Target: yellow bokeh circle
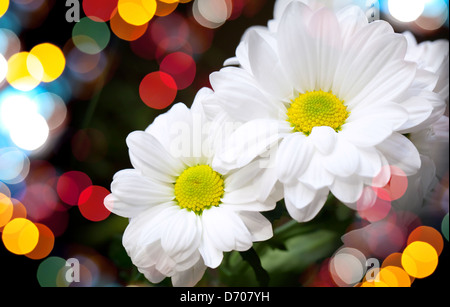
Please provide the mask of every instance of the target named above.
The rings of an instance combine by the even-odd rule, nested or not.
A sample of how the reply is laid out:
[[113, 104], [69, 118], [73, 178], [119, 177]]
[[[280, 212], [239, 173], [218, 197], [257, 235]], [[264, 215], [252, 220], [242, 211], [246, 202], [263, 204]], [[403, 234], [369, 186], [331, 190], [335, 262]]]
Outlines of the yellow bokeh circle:
[[2, 17], [7, 11], [9, 7], [9, 0], [0, 0], [0, 17]]
[[0, 228], [6, 225], [10, 220], [13, 214], [13, 205], [11, 199], [2, 193], [0, 193]]
[[118, 11], [123, 20], [132, 25], [139, 26], [143, 25], [148, 22], [154, 17], [156, 10], [157, 5], [155, 0], [118, 0]]
[[39, 59], [34, 55], [27, 52], [20, 52], [11, 56], [8, 61], [8, 69], [7, 73], [6, 78], [9, 84], [13, 87], [21, 91], [29, 91], [35, 88], [42, 80], [44, 76], [44, 70], [42, 65]]
[[39, 239], [39, 232], [38, 228], [34, 223], [29, 220], [25, 218], [17, 218], [10, 221], [4, 228], [2, 234], [2, 239], [5, 246], [9, 251], [15, 254], [19, 255], [23, 255], [31, 252], [35, 248], [38, 243]]
[[65, 57], [63, 53], [60, 48], [52, 44], [48, 43], [45, 43], [37, 45], [31, 49], [30, 53], [38, 58], [41, 63], [43, 68], [42, 82], [51, 82], [58, 78], [63, 72], [65, 67], [66, 62]]
[[404, 269], [409, 275], [418, 278], [424, 278], [432, 274], [435, 270], [438, 264], [438, 254], [433, 246], [425, 242], [419, 241], [414, 241], [408, 245], [405, 249], [402, 254], [401, 262]]
[[402, 268], [395, 266], [388, 266], [381, 269], [378, 274], [378, 280], [390, 287], [410, 287], [411, 285], [411, 281], [410, 277], [407, 272], [402, 269]]

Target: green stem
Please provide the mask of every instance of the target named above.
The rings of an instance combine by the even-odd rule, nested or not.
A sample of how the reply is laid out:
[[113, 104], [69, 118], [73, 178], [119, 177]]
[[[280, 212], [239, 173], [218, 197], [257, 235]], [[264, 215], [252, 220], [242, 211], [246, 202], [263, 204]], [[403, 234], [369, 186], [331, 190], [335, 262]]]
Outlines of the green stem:
[[269, 283], [270, 278], [269, 275], [266, 270], [262, 267], [261, 261], [257, 253], [256, 252], [253, 247], [248, 250], [243, 252], [239, 252], [244, 261], [248, 262], [254, 271], [257, 279], [262, 287], [267, 287]]

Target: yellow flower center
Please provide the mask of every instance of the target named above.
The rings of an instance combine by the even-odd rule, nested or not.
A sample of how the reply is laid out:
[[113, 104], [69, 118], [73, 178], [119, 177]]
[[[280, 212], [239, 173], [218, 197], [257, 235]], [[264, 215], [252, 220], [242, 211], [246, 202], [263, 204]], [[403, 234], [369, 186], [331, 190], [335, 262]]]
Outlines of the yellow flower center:
[[337, 132], [341, 130], [342, 125], [344, 124], [350, 113], [345, 105], [331, 92], [325, 92], [321, 90], [300, 94], [297, 98], [293, 100], [287, 112], [288, 120], [296, 132], [301, 132], [308, 136], [314, 127], [321, 126], [328, 126], [332, 128]]
[[201, 214], [203, 210], [208, 209], [214, 206], [219, 206], [222, 197], [224, 193], [224, 181], [221, 175], [213, 170], [209, 165], [197, 165], [186, 169], [176, 180], [175, 185], [175, 197], [180, 207], [188, 210], [193, 211], [197, 214]]

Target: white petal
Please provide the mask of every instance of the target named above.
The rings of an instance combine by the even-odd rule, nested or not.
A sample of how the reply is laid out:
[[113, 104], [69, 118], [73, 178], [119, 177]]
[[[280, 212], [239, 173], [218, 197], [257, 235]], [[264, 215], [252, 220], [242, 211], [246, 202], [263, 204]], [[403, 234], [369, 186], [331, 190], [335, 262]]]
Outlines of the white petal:
[[401, 126], [398, 130], [403, 131], [409, 131], [412, 127], [416, 127], [427, 120], [431, 115], [433, 111], [433, 108], [431, 104], [427, 103], [427, 100], [417, 96], [413, 96], [407, 100], [402, 102], [402, 106], [403, 106], [407, 109], [409, 113], [409, 117], [407, 122]]
[[253, 32], [257, 32], [260, 36], [269, 41], [273, 39], [273, 33], [268, 30], [267, 27], [261, 26], [251, 26], [243, 33], [241, 41], [236, 49], [236, 56], [241, 67], [245, 69], [246, 71], [250, 72], [252, 71], [250, 63], [248, 48], [248, 39], [249, 33]]
[[248, 203], [255, 202], [256, 200], [257, 195], [255, 195], [255, 191], [252, 185], [249, 186], [246, 186], [240, 189], [233, 190], [231, 191], [225, 192], [223, 197], [221, 202], [235, 204]]
[[[148, 209], [135, 217], [130, 219], [129, 224], [124, 232], [122, 242], [125, 248], [132, 259], [135, 257], [132, 255], [137, 255], [145, 246], [159, 240], [158, 232], [154, 237], [147, 240], [145, 242], [141, 241], [144, 233], [152, 232], [156, 232], [158, 228], [153, 229], [153, 226], [161, 222], [161, 217], [160, 214], [170, 208], [175, 204], [171, 203], [167, 203], [165, 204], [159, 205]], [[150, 266], [148, 265], [141, 265], [144, 266]]]
[[[382, 101], [372, 105], [361, 104], [352, 108], [346, 124], [342, 125], [342, 132], [346, 133], [346, 129], [353, 124], [360, 124], [363, 126], [368, 126], [363, 122], [370, 122], [373, 129], [377, 130], [379, 129], [382, 135], [385, 129], [393, 131], [397, 129], [407, 122], [408, 118], [408, 110], [401, 104], [388, 101]], [[352, 129], [359, 133], [364, 134], [365, 130], [354, 127]], [[387, 136], [383, 135], [383, 138], [387, 137], [390, 133]], [[376, 143], [372, 143], [374, 146]]]
[[278, 151], [276, 147], [275, 150], [271, 150], [269, 153], [269, 159], [262, 162], [260, 167], [264, 169], [258, 178], [255, 183], [256, 187], [257, 200], [264, 202], [270, 197], [276, 202], [282, 199], [282, 195], [276, 192], [276, 185], [278, 180], [277, 175], [277, 170], [276, 165], [277, 153]]
[[136, 220], [140, 221], [135, 223], [141, 227], [139, 239], [139, 244], [145, 245], [151, 242], [157, 241], [161, 239], [164, 232], [174, 217], [178, 212], [182, 210], [175, 201], [166, 204], [160, 205], [147, 210], [142, 214], [132, 220], [132, 222]]
[[225, 191], [231, 192], [241, 188], [248, 185], [252, 185], [254, 181], [261, 172], [260, 163], [258, 160], [254, 161], [243, 167], [230, 172], [224, 176], [224, 183]]
[[352, 144], [343, 138], [338, 138], [336, 144], [335, 148], [331, 154], [325, 157], [324, 161], [324, 167], [331, 173], [338, 176], [345, 177], [350, 176], [355, 173], [359, 165], [359, 156], [358, 149]]
[[246, 250], [252, 245], [251, 235], [243, 222], [235, 212], [222, 207], [214, 207], [204, 211], [203, 210], [202, 217], [204, 236], [210, 237], [210, 241], [217, 250], [223, 251], [227, 251], [235, 250], [239, 251]]
[[[418, 93], [423, 90], [432, 91], [435, 87], [440, 77], [436, 74], [422, 69], [417, 69], [415, 77], [411, 85], [410, 91], [407, 94], [414, 95]], [[399, 101], [401, 100], [403, 99], [399, 99]]]
[[328, 189], [325, 188], [317, 192], [316, 196], [309, 204], [305, 206], [300, 209], [295, 206], [296, 205], [287, 199], [285, 203], [286, 204], [286, 208], [290, 216], [295, 220], [299, 222], [305, 222], [309, 221], [314, 218], [323, 207], [327, 199], [328, 195]]
[[130, 218], [135, 216], [142, 212], [142, 208], [141, 207], [131, 206], [129, 204], [125, 203], [117, 198], [116, 196], [111, 193], [111, 194], [107, 195], [104, 200], [104, 204], [107, 209], [115, 214], [123, 217]]
[[[434, 90], [434, 92], [438, 93], [441, 97], [443, 100], [448, 101], [449, 97], [449, 85], [450, 87], [449, 80], [449, 57], [448, 52], [447, 50], [447, 55], [437, 72], [435, 73], [439, 75], [439, 79]], [[447, 43], [447, 49], [448, 47], [448, 41]]]
[[279, 24], [277, 42], [278, 40], [278, 48], [281, 62], [292, 85], [300, 92], [304, 92], [314, 90], [317, 73], [317, 51], [314, 44], [315, 39], [309, 31], [307, 26], [312, 14], [311, 10], [304, 4], [298, 1], [294, 1], [287, 7]]
[[139, 267], [138, 270], [140, 273], [144, 274], [144, 275], [150, 282], [155, 283], [159, 283], [167, 277], [167, 276], [158, 271], [154, 266], [150, 266], [148, 267]]
[[255, 31], [252, 31], [248, 36], [248, 45], [249, 59], [252, 71], [255, 78], [263, 89], [274, 96], [283, 99], [292, 96], [292, 88], [289, 84], [283, 72], [279, 62], [279, 58], [268, 42]]
[[415, 146], [404, 136], [398, 133], [394, 133], [387, 139], [382, 143], [377, 146], [377, 147], [387, 160], [390, 165], [394, 165], [398, 167], [404, 171], [407, 176], [415, 174], [420, 167], [421, 163], [420, 156]]
[[257, 118], [277, 118], [279, 107], [282, 103], [277, 104], [267, 98], [256, 83], [252, 75], [243, 69], [234, 67], [226, 67], [217, 72], [210, 74], [210, 82], [217, 98], [224, 109], [236, 120], [245, 122]]
[[[173, 273], [173, 269], [175, 268], [176, 264], [163, 250], [159, 241], [144, 246], [140, 251], [140, 253], [135, 256], [134, 259], [141, 259], [140, 262], [132, 260], [137, 267], [142, 267], [143, 265], [147, 265], [147, 263], [151, 263], [152, 267], [153, 265], [157, 271], [164, 275], [169, 276]], [[141, 263], [145, 260], [146, 262]]]
[[174, 124], [185, 123], [191, 126], [190, 120], [192, 116], [189, 110], [185, 104], [181, 103], [175, 103], [170, 109], [170, 110], [156, 117], [152, 124], [146, 128], [145, 132], [149, 133], [155, 137], [164, 147], [168, 151], [170, 151], [171, 132], [175, 132], [172, 127]]
[[279, 124], [278, 120], [257, 119], [244, 124], [235, 130], [230, 136], [224, 145], [222, 150], [216, 154], [213, 160], [213, 168], [218, 170], [222, 173], [226, 173], [231, 168], [241, 167], [247, 164], [261, 154], [269, 150], [271, 146], [275, 145], [278, 141], [285, 128]]
[[188, 258], [192, 258], [192, 256], [199, 246], [202, 232], [201, 227], [201, 223], [199, 223], [197, 216], [194, 212], [190, 212], [186, 210], [178, 210], [169, 220], [162, 232], [161, 241], [161, 245], [168, 255], [178, 262], [184, 261]]
[[131, 238], [130, 236], [126, 237], [127, 232], [124, 232], [124, 236], [123, 245], [132, 261], [135, 266], [142, 268], [155, 267], [161, 257], [164, 257], [164, 251], [158, 241], [153, 242], [146, 245], [141, 245], [131, 241], [133, 240], [137, 241], [135, 237]]
[[367, 148], [357, 148], [360, 156], [360, 161], [359, 166], [357, 172], [358, 175], [364, 177], [372, 178], [378, 175], [381, 169], [382, 165], [382, 160], [376, 148], [369, 147]]
[[223, 64], [223, 66], [238, 66], [240, 63], [237, 57], [232, 57], [227, 59], [226, 59]]
[[195, 95], [194, 100], [191, 106], [190, 110], [195, 113], [199, 113], [203, 115], [204, 115], [204, 102], [209, 100], [207, 99], [213, 97], [214, 92], [210, 88], [206, 87], [202, 87]]
[[224, 184], [225, 192], [221, 200], [223, 204], [221, 205], [227, 205], [232, 210], [268, 211], [273, 209], [277, 200], [270, 197], [275, 186], [276, 178], [275, 169], [263, 169], [259, 168], [259, 161], [257, 160], [250, 164], [233, 172], [231, 175], [226, 175]]
[[330, 186], [330, 190], [336, 198], [345, 203], [353, 203], [357, 201], [360, 197], [362, 193], [363, 189], [363, 182], [358, 176], [356, 176], [345, 178], [336, 177], [332, 185]]
[[[372, 23], [361, 29], [355, 37], [350, 49], [343, 51], [342, 57], [336, 70], [333, 87], [335, 93], [349, 105], [358, 103], [365, 98], [362, 93], [371, 94], [370, 90], [376, 90], [376, 85], [388, 79], [394, 79], [389, 75], [394, 75], [394, 78], [398, 74], [394, 69], [393, 63], [398, 62], [404, 65], [408, 66], [403, 60], [406, 49], [406, 43], [403, 36], [397, 36], [392, 34], [374, 35], [378, 29], [372, 25], [376, 23]], [[397, 89], [390, 84], [386, 84], [386, 86], [391, 86], [390, 91], [385, 92], [386, 95], [395, 96], [405, 88], [399, 86]], [[409, 70], [400, 70], [405, 79], [399, 81], [409, 81], [409, 84], [415, 75], [407, 75]], [[384, 26], [385, 23], [378, 23], [382, 33], [388, 29], [392, 30], [391, 26]], [[380, 93], [378, 89], [373, 95]], [[371, 29], [376, 31], [370, 33]]]
[[[351, 107], [361, 103], [361, 104], [392, 101], [403, 94], [411, 84], [414, 78], [416, 71], [416, 64], [400, 61], [390, 61], [380, 56], [380, 58], [376, 58], [374, 61], [377, 66], [381, 66], [378, 70], [378, 74], [372, 77], [372, 79], [365, 80], [364, 84], [355, 85], [353, 93], [350, 99], [346, 100], [347, 105]], [[370, 69], [375, 69], [375, 67], [371, 67]], [[386, 47], [390, 47], [395, 44]]]
[[281, 142], [277, 155], [277, 176], [280, 181], [284, 183], [288, 183], [294, 180], [304, 172], [307, 168], [311, 159], [312, 159], [314, 152], [314, 146], [308, 138], [303, 133], [292, 133], [292, 134], [284, 138]]
[[192, 257], [188, 257], [185, 261], [179, 262], [175, 261], [161, 246], [160, 241], [162, 234], [162, 230], [166, 229], [168, 222], [180, 209], [172, 203], [168, 203], [150, 208], [131, 220], [123, 235], [123, 244], [134, 265], [143, 270], [148, 269], [155, 270], [164, 275], [169, 276], [178, 269], [186, 269], [192, 266], [199, 258], [199, 254], [194, 253]]
[[312, 142], [317, 150], [324, 155], [329, 155], [334, 148], [336, 141], [337, 137], [337, 133], [335, 132], [333, 128], [326, 126], [319, 126], [312, 129], [311, 133], [308, 137]]
[[[416, 95], [416, 96], [413, 100], [409, 99], [404, 103], [410, 114], [410, 118], [408, 122], [407, 122], [398, 129], [398, 132], [405, 133], [410, 133], [418, 131], [424, 129], [438, 120], [444, 113], [446, 109], [447, 105], [439, 94], [432, 92], [423, 91]], [[432, 111], [428, 114], [429, 107]]]
[[[269, 150], [269, 159], [258, 158], [253, 161], [244, 167], [233, 170], [224, 176], [224, 180], [225, 194], [221, 202], [237, 205], [241, 204], [247, 208], [249, 203], [254, 203], [259, 205], [257, 207], [264, 211], [271, 210], [276, 200], [268, 196], [273, 196], [272, 191], [273, 191], [277, 180], [276, 173], [276, 167], [270, 163], [276, 163], [269, 160], [276, 160], [276, 147], [275, 150]], [[241, 206], [233, 206], [235, 211]]]
[[240, 217], [251, 234], [252, 238], [252, 241], [264, 241], [270, 239], [273, 235], [272, 225], [263, 215], [258, 212], [249, 212], [243, 211], [238, 213]]
[[160, 254], [158, 255], [162, 255], [158, 260], [156, 264], [155, 268], [163, 274], [167, 275], [168, 276], [172, 275], [175, 267], [176, 267], [177, 263], [170, 257], [168, 255]]
[[425, 41], [415, 46], [409, 46], [408, 50], [407, 59], [417, 62], [419, 62], [420, 67], [432, 72], [437, 72], [445, 61], [448, 60], [449, 50], [449, 43], [447, 39], [441, 39], [433, 41]]
[[[378, 52], [371, 53], [376, 49], [379, 49], [381, 44], [376, 44], [380, 39], [388, 41], [391, 39], [384, 35], [393, 33], [392, 27], [386, 22], [374, 22], [358, 29], [354, 35], [344, 37], [345, 43], [343, 53], [336, 69], [333, 88], [335, 93], [342, 99], [345, 97], [347, 99], [354, 85], [362, 79], [364, 79], [363, 84], [372, 78], [378, 71], [378, 67], [368, 69], [372, 61], [371, 55], [374, 59]], [[372, 43], [376, 45], [372, 48]]]
[[308, 165], [307, 169], [300, 174], [297, 174], [297, 179], [304, 184], [310, 185], [313, 189], [318, 190], [328, 186], [332, 183], [334, 179], [334, 175], [329, 172], [324, 166], [324, 156], [320, 152], [316, 151], [312, 157]]
[[361, 147], [371, 147], [380, 143], [390, 136], [393, 132], [392, 127], [389, 123], [385, 122], [381, 122], [377, 118], [371, 117], [373, 118], [368, 118], [350, 122], [343, 125], [342, 127], [342, 131], [339, 131], [340, 137], [344, 138], [350, 143], [356, 146]]
[[341, 34], [344, 45], [352, 43], [350, 39], [359, 29], [368, 24], [368, 20], [366, 15], [364, 13], [359, 7], [355, 6], [347, 6], [336, 13], [341, 29]]
[[126, 141], [129, 148], [131, 162], [134, 167], [142, 172], [145, 176], [166, 182], [174, 182], [175, 177], [180, 174], [185, 167], [181, 160], [173, 158], [156, 138], [151, 134], [140, 131], [135, 131], [128, 136]]
[[197, 93], [190, 110], [182, 103], [175, 104], [168, 112], [158, 116], [154, 122], [146, 129], [147, 133], [152, 135], [157, 139], [164, 149], [166, 154], [170, 154], [174, 158], [187, 165], [203, 164], [211, 154], [211, 149], [209, 145], [206, 130], [206, 109], [209, 113], [220, 107], [214, 98], [212, 90], [207, 88], [202, 88]]
[[145, 177], [138, 171], [134, 169], [127, 169], [117, 172], [114, 176], [111, 188], [112, 193], [118, 198], [132, 207], [142, 207], [143, 210], [152, 205], [168, 202], [174, 199], [174, 194], [173, 185], [161, 182]]
[[292, 1], [293, 0], [277, 0], [276, 2], [275, 0], [273, 15], [275, 20], [281, 20], [285, 11], [288, 6]]
[[316, 197], [317, 191], [310, 187], [300, 182], [298, 182], [288, 185], [284, 185], [285, 197], [285, 201], [290, 203], [293, 206], [298, 209], [302, 209], [311, 203], [314, 199]]
[[322, 8], [315, 12], [314, 13], [309, 23], [309, 27], [315, 41], [317, 53], [317, 77], [315, 87], [327, 92], [331, 90], [334, 75], [329, 72], [335, 72], [340, 52], [342, 49], [341, 43], [342, 43], [339, 23], [338, 22], [335, 13], [327, 8]]
[[236, 211], [247, 211], [252, 212], [256, 211], [260, 212], [269, 211], [274, 209], [276, 204], [276, 201], [271, 199], [272, 198], [268, 198], [265, 202], [256, 200], [252, 202], [236, 201], [235, 202], [235, 203], [230, 202], [226, 202], [222, 200], [223, 202], [220, 206], [229, 210]]
[[402, 105], [392, 102], [384, 102], [374, 105], [360, 105], [352, 110], [347, 121], [342, 127], [342, 131], [339, 132], [339, 136], [343, 137], [356, 146], [361, 147], [371, 147], [381, 142], [392, 134], [392, 132], [402, 126], [408, 119], [408, 112]]
[[192, 287], [196, 285], [201, 279], [203, 277], [205, 270], [206, 272], [206, 267], [202, 260], [200, 259], [196, 264], [187, 270], [180, 272], [176, 272], [172, 277], [172, 283], [174, 287]]
[[201, 243], [199, 247], [199, 251], [206, 266], [212, 268], [216, 268], [221, 264], [223, 257], [223, 251], [216, 248], [211, 240], [213, 240], [208, 235], [204, 233], [203, 236]]
[[176, 264], [165, 252], [160, 243], [161, 234], [161, 230], [164, 229], [167, 222], [177, 209], [171, 202], [167, 204], [160, 205], [150, 208], [139, 215], [131, 219], [124, 233], [122, 242], [125, 249], [135, 265], [139, 267], [147, 267], [155, 265], [157, 270], [167, 275], [171, 268], [166, 265], [171, 264], [173, 268]]
[[351, 109], [351, 113], [348, 119], [348, 122], [355, 121], [368, 121], [373, 118], [379, 121], [381, 126], [388, 126], [393, 130], [397, 129], [408, 120], [408, 110], [401, 104], [389, 101], [385, 101], [383, 102], [379, 102], [375, 104], [369, 105], [359, 105]]

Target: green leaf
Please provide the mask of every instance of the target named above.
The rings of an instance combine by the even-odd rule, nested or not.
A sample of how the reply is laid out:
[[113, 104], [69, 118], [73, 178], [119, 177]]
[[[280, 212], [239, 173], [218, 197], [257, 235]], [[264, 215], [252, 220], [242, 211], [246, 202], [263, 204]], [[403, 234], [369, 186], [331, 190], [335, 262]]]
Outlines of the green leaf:
[[339, 235], [333, 231], [325, 229], [317, 229], [317, 230], [295, 236], [285, 241], [286, 250], [273, 249], [263, 246], [264, 250], [261, 251], [261, 264], [266, 269], [270, 276], [271, 280], [271, 286], [291, 286], [296, 284], [301, 273], [311, 265], [320, 261], [330, 256], [337, 248], [340, 244]]

